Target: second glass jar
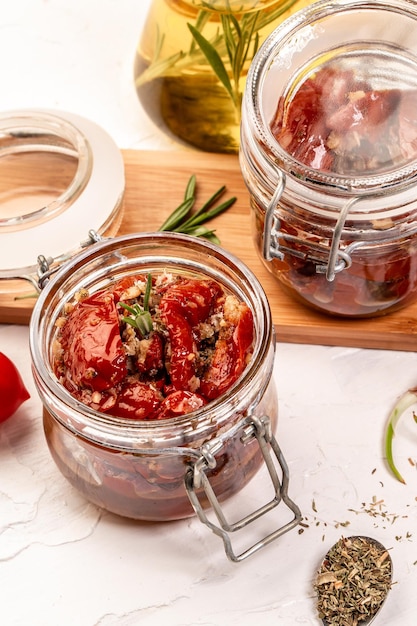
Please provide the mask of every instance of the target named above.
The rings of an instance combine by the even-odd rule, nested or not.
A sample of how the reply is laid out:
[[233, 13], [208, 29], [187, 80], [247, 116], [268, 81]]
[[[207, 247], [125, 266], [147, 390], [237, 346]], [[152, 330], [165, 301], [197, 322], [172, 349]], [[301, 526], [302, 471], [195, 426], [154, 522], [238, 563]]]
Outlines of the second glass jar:
[[417, 299], [417, 83], [417, 12], [410, 3], [395, 0], [389, 4], [376, 0], [364, 4], [356, 0], [331, 2], [320, 1], [298, 12], [275, 30], [259, 50], [249, 73], [243, 105], [240, 160], [242, 172], [250, 194], [255, 242], [259, 255], [285, 291], [304, 304], [324, 313], [347, 317], [369, 317], [386, 314], [406, 306]]

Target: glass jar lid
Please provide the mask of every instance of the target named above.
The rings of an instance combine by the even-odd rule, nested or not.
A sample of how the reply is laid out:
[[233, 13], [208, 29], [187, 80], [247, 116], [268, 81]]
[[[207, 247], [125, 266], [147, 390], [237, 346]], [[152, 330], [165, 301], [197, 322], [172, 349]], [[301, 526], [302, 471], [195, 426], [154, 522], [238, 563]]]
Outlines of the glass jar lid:
[[68, 112], [44, 110], [20, 110], [0, 113], [0, 279], [27, 278], [28, 274], [36, 273], [39, 255], [54, 262], [68, 258], [87, 240], [90, 230], [103, 235], [120, 216], [125, 184], [123, 159], [120, 151], [112, 139], [101, 127], [89, 120]]
[[415, 183], [417, 176], [417, 127], [414, 113], [417, 102], [417, 14], [411, 5], [394, 0], [388, 3], [377, 0], [365, 3], [358, 0], [329, 2], [325, 0], [306, 7], [284, 22], [270, 35], [254, 60], [248, 80], [253, 89], [247, 95], [247, 102], [272, 163], [277, 163], [288, 175], [312, 188], [320, 188], [324, 185], [334, 193], [367, 194], [397, 191]]

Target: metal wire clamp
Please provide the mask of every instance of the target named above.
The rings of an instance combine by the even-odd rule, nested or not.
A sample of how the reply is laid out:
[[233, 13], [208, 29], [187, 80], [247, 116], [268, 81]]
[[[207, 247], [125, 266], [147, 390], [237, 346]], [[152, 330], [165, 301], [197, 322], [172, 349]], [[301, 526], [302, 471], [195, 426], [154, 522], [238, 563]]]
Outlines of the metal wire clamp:
[[[185, 477], [185, 485], [191, 503], [201, 522], [208, 526], [211, 530], [223, 540], [226, 554], [231, 561], [238, 562], [253, 554], [299, 524], [302, 518], [300, 508], [288, 497], [289, 473], [288, 468], [283, 455], [276, 439], [272, 433], [271, 424], [268, 416], [257, 417], [253, 415], [242, 420], [233, 428], [233, 434], [242, 431], [240, 439], [243, 445], [253, 438], [257, 440], [270, 477], [274, 488], [274, 496], [270, 501], [234, 523], [228, 522], [211, 485], [207, 472], [216, 467], [216, 460], [215, 455], [222, 449], [226, 438], [219, 437], [212, 440], [202, 446], [200, 458], [187, 470]], [[293, 518], [288, 522], [237, 554], [233, 550], [231, 536], [235, 533], [278, 506], [282, 501], [293, 514]], [[202, 488], [219, 523], [218, 525], [211, 521], [203, 508], [196, 490]], [[278, 474], [274, 456], [282, 474], [281, 480]], [[232, 432], [228, 431], [227, 438], [232, 437]]]

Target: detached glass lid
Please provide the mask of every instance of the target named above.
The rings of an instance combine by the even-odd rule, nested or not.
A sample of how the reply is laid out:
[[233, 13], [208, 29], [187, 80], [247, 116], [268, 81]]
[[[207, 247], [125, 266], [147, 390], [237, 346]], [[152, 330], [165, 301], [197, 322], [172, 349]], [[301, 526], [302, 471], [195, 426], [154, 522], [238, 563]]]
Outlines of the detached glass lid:
[[88, 241], [90, 232], [100, 235], [114, 235], [119, 225], [125, 184], [123, 159], [120, 150], [104, 130], [91, 121], [74, 114], [39, 110], [0, 113], [0, 292], [21, 291], [20, 279], [33, 280], [37, 276], [41, 258], [48, 265], [68, 259]]

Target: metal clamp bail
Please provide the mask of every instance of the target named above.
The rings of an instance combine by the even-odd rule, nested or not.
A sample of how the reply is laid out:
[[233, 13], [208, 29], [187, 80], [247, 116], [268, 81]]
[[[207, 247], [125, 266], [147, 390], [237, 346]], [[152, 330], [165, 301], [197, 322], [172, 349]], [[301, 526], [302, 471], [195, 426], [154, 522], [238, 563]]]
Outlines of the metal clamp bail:
[[263, 245], [263, 255], [266, 261], [270, 261], [274, 258], [283, 259], [284, 257], [283, 253], [279, 249], [277, 225], [277, 221], [275, 217], [275, 209], [285, 189], [286, 179], [285, 175], [281, 170], [277, 170], [277, 172], [279, 179], [275, 190], [265, 213]]
[[[336, 272], [340, 271], [351, 266], [351, 259], [348, 253], [340, 251], [339, 248], [343, 228], [348, 214], [351, 208], [360, 198], [355, 197], [344, 205], [335, 225], [334, 232], [330, 249], [328, 264], [319, 266], [316, 269], [318, 273], [326, 273], [326, 278], [330, 283], [334, 280]], [[338, 263], [338, 256], [342, 257]], [[341, 262], [343, 266], [339, 266]]]
[[[326, 278], [330, 283], [334, 280], [335, 274], [350, 267], [352, 263], [350, 253], [355, 246], [350, 246], [344, 251], [339, 249], [342, 232], [348, 214], [352, 206], [361, 199], [357, 197], [350, 200], [343, 206], [336, 223], [330, 249], [320, 244], [306, 241], [299, 237], [285, 233], [279, 230], [279, 221], [275, 214], [276, 208], [285, 188], [285, 175], [278, 169], [279, 181], [265, 212], [263, 239], [263, 258], [269, 262], [276, 258], [283, 261], [286, 252], [297, 257], [320, 261], [320, 257], [314, 256], [314, 253], [329, 254], [327, 265], [319, 262], [316, 266], [316, 273], [326, 274]], [[279, 244], [279, 239], [292, 243], [298, 243], [303, 246], [307, 246], [314, 252], [311, 256], [306, 253]]]
[[[40, 254], [37, 258], [38, 268], [37, 272], [38, 280], [36, 285], [39, 290], [43, 289], [46, 283], [52, 275], [58, 271], [63, 263], [71, 258], [72, 254], [71, 254], [60, 257], [59, 259], [54, 259]], [[102, 236], [94, 230], [92, 228], [88, 233], [88, 239], [85, 241], [80, 243], [81, 248], [85, 248], [102, 240]]]
[[[185, 476], [185, 486], [191, 503], [201, 522], [208, 526], [211, 530], [223, 540], [226, 554], [231, 561], [240, 562], [300, 523], [302, 517], [299, 508], [288, 496], [289, 473], [288, 468], [279, 446], [272, 432], [271, 423], [268, 416], [257, 417], [252, 415], [243, 419], [225, 436], [216, 438], [208, 442], [201, 447], [201, 455], [189, 468]], [[233, 523], [227, 521], [220, 504], [212, 488], [206, 472], [216, 467], [215, 454], [221, 450], [226, 440], [240, 432], [241, 430], [240, 442], [244, 445], [255, 438], [258, 443], [274, 489], [274, 497], [268, 502], [239, 520]], [[292, 519], [238, 554], [233, 549], [230, 535], [255, 521], [279, 505], [282, 501], [293, 514]], [[196, 490], [202, 488], [219, 523], [218, 525], [210, 520], [202, 506]], [[280, 469], [281, 480], [277, 471], [276, 460]]]

